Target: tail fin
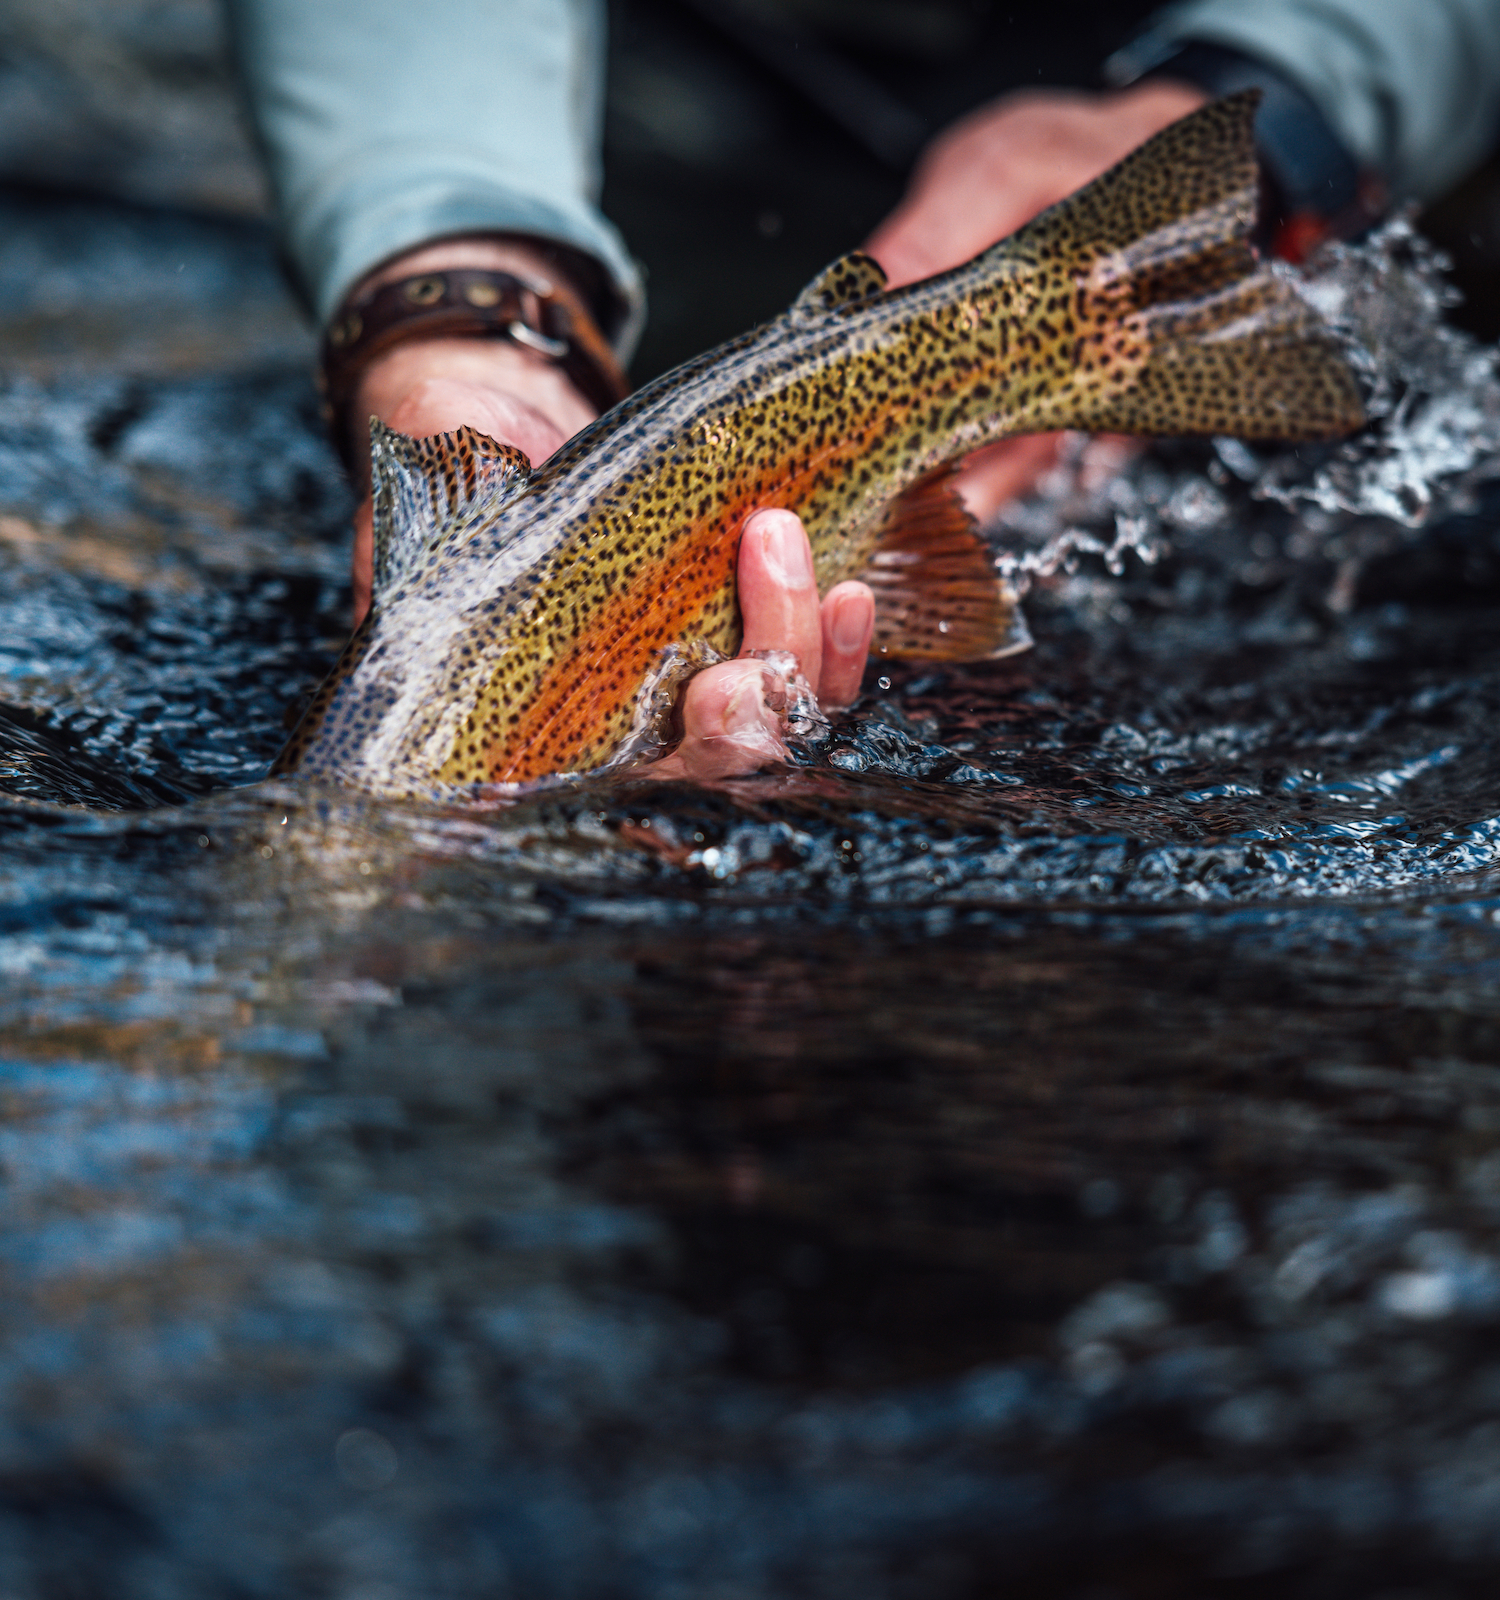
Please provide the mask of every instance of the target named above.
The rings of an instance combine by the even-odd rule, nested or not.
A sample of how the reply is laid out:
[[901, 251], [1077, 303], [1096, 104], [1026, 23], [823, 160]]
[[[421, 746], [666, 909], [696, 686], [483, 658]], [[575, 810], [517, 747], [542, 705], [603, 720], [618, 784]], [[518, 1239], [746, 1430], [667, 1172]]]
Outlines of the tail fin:
[[1356, 382], [1327, 329], [1291, 286], [1255, 256], [1248, 243], [1259, 199], [1252, 126], [1260, 91], [1251, 90], [1214, 102], [1163, 130], [1098, 179], [1043, 214], [997, 248], [1059, 278], [1074, 341], [1063, 366], [1072, 365], [1072, 382], [1059, 387], [1044, 426], [1158, 435], [1231, 435], [1260, 441], [1339, 438], [1362, 425], [1365, 414]]

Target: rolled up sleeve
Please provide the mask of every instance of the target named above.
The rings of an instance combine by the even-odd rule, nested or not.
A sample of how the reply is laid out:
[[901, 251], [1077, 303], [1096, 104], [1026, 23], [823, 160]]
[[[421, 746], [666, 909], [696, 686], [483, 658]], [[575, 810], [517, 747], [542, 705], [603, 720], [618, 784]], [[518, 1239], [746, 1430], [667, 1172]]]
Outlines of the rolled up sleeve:
[[1225, 46], [1262, 61], [1299, 88], [1314, 102], [1355, 159], [1383, 173], [1394, 197], [1433, 198], [1486, 156], [1495, 137], [1500, 90], [1500, 0], [1254, 0], [1187, 0], [1154, 16], [1147, 37], [1167, 47], [1193, 40]]
[[378, 263], [433, 239], [467, 233], [514, 232], [539, 236], [591, 256], [606, 273], [616, 302], [607, 332], [624, 356], [640, 329], [642, 296], [639, 273], [618, 235], [597, 209], [605, 22], [602, 0], [450, 0], [440, 8], [398, 0], [228, 0], [237, 59], [276, 198], [284, 248], [315, 315], [325, 323], [352, 285]]

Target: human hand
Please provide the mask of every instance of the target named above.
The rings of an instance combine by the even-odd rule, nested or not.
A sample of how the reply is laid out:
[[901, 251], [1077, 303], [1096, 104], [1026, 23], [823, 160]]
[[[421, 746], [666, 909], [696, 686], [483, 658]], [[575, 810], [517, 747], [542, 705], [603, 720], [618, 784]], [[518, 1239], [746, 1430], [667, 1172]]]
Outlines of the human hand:
[[[373, 414], [404, 434], [421, 437], [467, 425], [521, 449], [538, 465], [596, 414], [557, 366], [529, 350], [503, 340], [435, 339], [398, 345], [366, 370], [356, 395], [354, 415], [362, 420]], [[741, 540], [736, 581], [744, 623], [744, 651], [783, 651], [795, 656], [810, 687], [829, 707], [847, 704], [858, 692], [873, 630], [874, 597], [864, 583], [841, 583], [819, 604], [807, 536], [795, 514], [767, 509], [748, 518]], [[703, 778], [743, 774], [785, 757], [776, 677], [762, 661], [742, 658], [697, 673], [685, 689], [682, 711], [684, 737], [672, 754], [651, 767], [652, 775]], [[447, 240], [388, 264], [366, 287], [427, 271], [474, 266], [545, 276], [556, 268], [511, 240]], [[369, 608], [372, 558], [372, 507], [367, 479], [355, 518], [354, 619], [356, 627]]]
[[[1100, 174], [1157, 131], [1205, 103], [1206, 93], [1191, 84], [1155, 80], [1124, 91], [1103, 94], [1051, 89], [1010, 94], [960, 120], [936, 138], [920, 159], [904, 199], [872, 236], [866, 247], [884, 269], [892, 288], [959, 266]], [[1005, 439], [972, 454], [957, 479], [958, 490], [975, 518], [986, 521], [1008, 500], [1028, 491], [1055, 461], [1060, 434], [1044, 434]]]
[[840, 582], [819, 602], [809, 541], [798, 516], [786, 510], [761, 510], [747, 518], [738, 554], [737, 587], [744, 626], [741, 657], [700, 671], [689, 683], [682, 706], [684, 737], [674, 752], [651, 765], [642, 775], [665, 778], [707, 779], [743, 775], [784, 760], [784, 687], [767, 663], [750, 655], [757, 651], [785, 651], [796, 657], [803, 675], [825, 709], [848, 705], [858, 693], [873, 632], [875, 601], [869, 586], [857, 581]]

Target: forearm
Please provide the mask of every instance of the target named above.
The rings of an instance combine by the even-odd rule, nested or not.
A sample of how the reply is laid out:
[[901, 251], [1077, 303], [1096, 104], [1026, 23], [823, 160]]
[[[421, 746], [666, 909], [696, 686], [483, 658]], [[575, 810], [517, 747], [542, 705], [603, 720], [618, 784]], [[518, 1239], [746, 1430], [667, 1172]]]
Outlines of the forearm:
[[1310, 98], [1356, 162], [1381, 174], [1395, 197], [1432, 198], [1485, 156], [1496, 129], [1495, 107], [1500, 99], [1500, 0], [1255, 0], [1189, 0], [1159, 13], [1147, 34], [1112, 61], [1115, 82], [1152, 69], [1174, 46], [1192, 40], [1224, 46], [1261, 61]]
[[598, 265], [599, 318], [617, 349], [626, 354], [639, 322], [641, 297], [637, 273], [616, 233], [596, 210], [604, 20], [598, 0], [525, 0], [514, 5], [457, 0], [437, 11], [389, 0], [228, 0], [240, 69], [276, 193], [285, 250], [319, 321], [326, 322], [348, 291], [380, 264], [435, 239], [466, 235], [518, 234], [559, 243]]

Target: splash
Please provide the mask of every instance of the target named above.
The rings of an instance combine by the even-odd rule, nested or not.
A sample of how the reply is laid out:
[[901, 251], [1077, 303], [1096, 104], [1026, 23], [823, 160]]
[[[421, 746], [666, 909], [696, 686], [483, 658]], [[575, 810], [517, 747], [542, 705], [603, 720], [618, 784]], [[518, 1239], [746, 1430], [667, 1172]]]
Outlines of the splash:
[[1474, 509], [1473, 488], [1500, 475], [1500, 379], [1494, 351], [1442, 320], [1461, 297], [1443, 276], [1451, 263], [1403, 217], [1395, 218], [1364, 244], [1329, 248], [1304, 283], [1301, 291], [1342, 338], [1366, 384], [1371, 426], [1318, 462], [1309, 452], [1280, 453], [1253, 481], [1256, 494], [1288, 506], [1311, 504], [1326, 512], [1379, 517], [1415, 529], [1441, 515]]
[[996, 559], [996, 570], [1011, 583], [1019, 595], [1027, 593], [1033, 578], [1056, 576], [1059, 572], [1072, 575], [1078, 572], [1082, 555], [1098, 555], [1111, 576], [1122, 577], [1126, 568], [1126, 556], [1133, 553], [1144, 563], [1153, 564], [1160, 558], [1163, 548], [1161, 538], [1153, 536], [1148, 519], [1142, 516], [1116, 513], [1114, 537], [1107, 543], [1097, 536], [1077, 527], [1068, 527], [1049, 538], [1039, 551], [1002, 552]]
[[1029, 500], [1004, 508], [991, 528], [1000, 572], [1023, 586], [1035, 579], [1076, 572], [1083, 555], [1099, 556], [1107, 572], [1119, 577], [1130, 554], [1151, 565], [1161, 560], [1172, 541], [1218, 535], [1265, 517], [1260, 507], [1275, 506], [1295, 514], [1297, 554], [1382, 554], [1445, 516], [1473, 512], [1480, 486], [1500, 478], [1500, 379], [1496, 351], [1443, 320], [1461, 296], [1446, 280], [1447, 260], [1402, 214], [1360, 243], [1326, 248], [1305, 273], [1280, 268], [1341, 341], [1365, 391], [1369, 426], [1342, 444], [1258, 449], [1225, 437], [1195, 451], [1141, 454], [1123, 441], [1070, 436], [1058, 467]]

